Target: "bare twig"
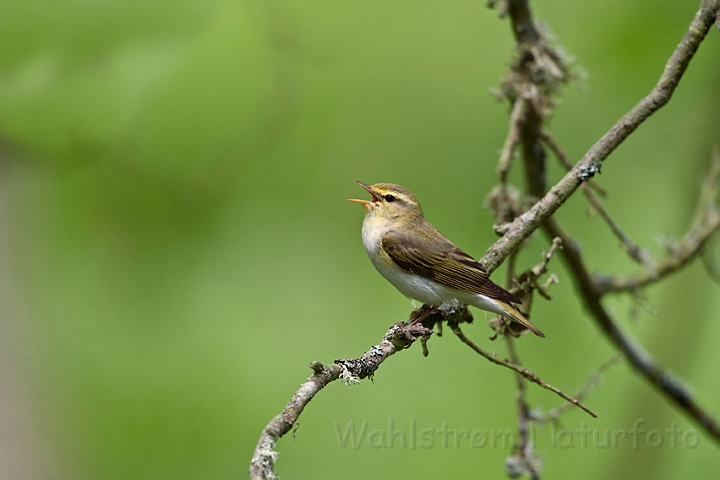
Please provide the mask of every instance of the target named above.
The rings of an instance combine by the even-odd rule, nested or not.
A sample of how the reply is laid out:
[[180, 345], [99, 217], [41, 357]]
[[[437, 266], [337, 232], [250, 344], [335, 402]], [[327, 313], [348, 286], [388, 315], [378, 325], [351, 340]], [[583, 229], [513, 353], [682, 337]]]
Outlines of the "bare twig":
[[677, 271], [702, 252], [706, 241], [720, 228], [720, 213], [716, 204], [720, 179], [720, 152], [715, 152], [710, 169], [701, 189], [694, 225], [678, 242], [674, 242], [668, 250], [667, 256], [655, 265], [649, 266], [643, 271], [633, 276], [626, 277], [595, 275], [594, 280], [600, 293], [635, 291], [650, 284], [658, 281]]
[[536, 284], [538, 279], [547, 272], [547, 266], [558, 249], [562, 249], [562, 242], [560, 238], [553, 238], [551, 244], [550, 248], [547, 253], [543, 253], [543, 260], [539, 263], [524, 272], [521, 275], [518, 280], [519, 289], [523, 291], [523, 286], [525, 282], [532, 282]]
[[[624, 357], [622, 353], [617, 353], [603, 364], [591, 375], [586, 383], [580, 391], [573, 396], [579, 401], [582, 401], [598, 385], [604, 374], [608, 369], [621, 361]], [[539, 423], [546, 423], [555, 420], [572, 408], [572, 406], [563, 402], [560, 406], [553, 408], [543, 415], [534, 415], [533, 419]]]
[[506, 367], [518, 373], [528, 380], [537, 384], [543, 388], [552, 391], [567, 401], [580, 408], [597, 419], [597, 414], [583, 405], [577, 400], [569, 396], [560, 390], [553, 386], [548, 384], [541, 379], [534, 373], [522, 367], [501, 359], [484, 351], [476, 345], [468, 338], [464, 334], [456, 322], [449, 321], [448, 325], [459, 339], [477, 353], [493, 363]]
[[526, 100], [519, 98], [514, 101], [511, 111], [509, 129], [503, 148], [500, 154], [496, 171], [499, 177], [499, 182], [502, 186], [507, 183], [507, 174], [511, 165], [514, 155], [520, 140], [520, 127], [525, 115], [527, 104]]
[[[649, 253], [630, 240], [630, 239], [620, 228], [605, 209], [600, 201], [595, 195], [591, 189], [598, 191], [602, 196], [606, 196], [606, 191], [590, 179], [579, 186], [596, 212], [597, 211], [606, 222], [611, 230], [622, 243], [631, 258], [638, 263], [649, 268], [654, 267], [654, 263]], [[557, 144], [552, 136], [548, 133], [543, 131], [542, 136], [543, 141], [549, 146], [562, 165], [569, 171], [572, 167], [563, 149]]]
[[[516, 256], [514, 251], [508, 258], [508, 280], [506, 283], [506, 288], [518, 297], [522, 302], [520, 307], [521, 312], [529, 318], [534, 299], [533, 292], [537, 290], [544, 298], [550, 299], [548, 288], [551, 284], [558, 282], [556, 278], [553, 274], [543, 286], [538, 283], [538, 279], [547, 272], [547, 266], [557, 249], [562, 248], [561, 239], [554, 239], [548, 252], [543, 254], [543, 260], [539, 263], [523, 272], [514, 281], [512, 273], [514, 269], [511, 263], [515, 261]], [[491, 339], [495, 339], [499, 335], [511, 335], [516, 337], [529, 331], [526, 327], [515, 322], [507, 322], [501, 317], [496, 317], [488, 321], [489, 325], [494, 329], [496, 333]], [[511, 287], [514, 282], [515, 286]]]
[[[516, 372], [518, 416], [518, 440], [512, 455], [505, 460], [506, 473], [512, 478], [516, 478], [523, 474], [528, 474], [532, 480], [540, 479], [539, 472], [541, 464], [534, 454], [533, 443], [529, 438], [529, 433], [532, 420], [529, 414], [530, 410], [526, 398], [526, 380], [521, 374]], [[509, 289], [513, 285], [518, 251], [513, 251], [507, 259], [507, 267], [505, 287]], [[521, 368], [521, 362], [515, 347], [513, 331], [509, 330], [510, 335], [504, 335], [508, 348], [510, 362]], [[536, 281], [538, 275], [534, 274], [538, 272], [544, 272], [547, 263], [552, 255], [552, 253], [544, 258], [542, 263], [531, 269], [526, 270], [524, 274]], [[527, 296], [532, 300], [532, 291], [529, 291]], [[531, 305], [526, 305], [529, 309]]]
[[[533, 445], [529, 438], [529, 431], [531, 426], [532, 420], [526, 398], [526, 381], [523, 375], [516, 373], [518, 413], [518, 440], [512, 460], [506, 460], [506, 465], [512, 465], [517, 469], [516, 463], [534, 480], [540, 478], [539, 471], [539, 459], [534, 455]], [[514, 337], [507, 335], [505, 337], [511, 362], [520, 367], [521, 363], [514, 344]], [[564, 405], [572, 405], [568, 403]]]
[[632, 260], [639, 264], [644, 266], [649, 269], [654, 268], [654, 262], [649, 252], [639, 246], [630, 239], [613, 219], [595, 195], [588, 189], [586, 184], [582, 184], [581, 188], [595, 211], [599, 213], [615, 236], [619, 239]]
[[551, 237], [561, 237], [564, 245], [563, 257], [572, 273], [586, 308], [607, 337], [625, 356], [632, 367], [663, 395], [702, 427], [711, 438], [720, 443], [720, 424], [699, 405], [688, 390], [668, 371], [658, 364], [651, 354], [622, 331], [602, 305], [601, 300], [601, 292], [584, 264], [577, 243], [564, 232], [555, 219], [551, 218], [546, 221], [544, 228]]
[[315, 373], [297, 390], [283, 411], [269, 422], [262, 432], [254, 452], [250, 466], [250, 478], [254, 480], [275, 479], [274, 465], [278, 455], [274, 448], [277, 440], [292, 429], [306, 405], [311, 401], [315, 394], [329, 383], [340, 378], [346, 383], [357, 383], [360, 379], [372, 376], [381, 363], [391, 355], [412, 345], [416, 339], [430, 336], [433, 332], [419, 324], [410, 326], [401, 321], [392, 326], [384, 336], [380, 344], [374, 346], [358, 359], [337, 360], [332, 365], [326, 366], [316, 361], [309, 364]]
[[590, 149], [577, 164], [530, 209], [505, 227], [503, 236], [483, 255], [482, 262], [490, 272], [494, 271], [510, 252], [546, 221], [582, 183], [600, 172], [603, 161], [640, 125], [649, 117], [668, 102], [701, 42], [716, 19], [717, 13], [720, 9], [720, 0], [703, 0], [686, 34], [668, 61], [658, 82], [648, 95], [623, 117], [599, 140]]

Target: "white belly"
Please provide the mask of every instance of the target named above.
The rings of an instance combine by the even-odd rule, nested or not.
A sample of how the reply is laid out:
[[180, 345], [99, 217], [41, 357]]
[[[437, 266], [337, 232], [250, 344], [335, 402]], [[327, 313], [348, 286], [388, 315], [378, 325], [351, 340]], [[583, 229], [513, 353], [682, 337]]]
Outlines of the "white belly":
[[445, 303], [452, 303], [453, 299], [445, 290], [448, 288], [432, 280], [404, 271], [398, 266], [387, 256], [382, 253], [375, 256], [370, 256], [371, 261], [377, 270], [394, 286], [403, 294], [408, 297], [433, 306], [439, 306]]
[[373, 214], [367, 214], [363, 223], [363, 242], [369, 257], [375, 268], [394, 286], [405, 296], [435, 307], [446, 305], [455, 307], [461, 304], [471, 305], [477, 308], [499, 314], [506, 314], [505, 310], [494, 300], [486, 296], [460, 290], [442, 284], [436, 281], [406, 271], [394, 263], [390, 257], [381, 249], [381, 241], [388, 229], [385, 223]]

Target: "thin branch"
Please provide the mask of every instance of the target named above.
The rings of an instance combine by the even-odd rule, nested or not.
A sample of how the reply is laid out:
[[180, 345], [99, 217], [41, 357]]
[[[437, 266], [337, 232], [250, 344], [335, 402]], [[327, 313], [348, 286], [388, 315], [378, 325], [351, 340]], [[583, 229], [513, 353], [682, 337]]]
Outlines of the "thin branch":
[[448, 325], [459, 339], [477, 353], [493, 363], [506, 367], [518, 373], [528, 380], [537, 384], [543, 388], [552, 391], [567, 401], [580, 408], [597, 419], [597, 414], [583, 405], [577, 400], [569, 396], [555, 387], [546, 383], [535, 374], [528, 370], [505, 360], [502, 360], [497, 357], [486, 352], [473, 343], [470, 339], [466, 337], [456, 322], [449, 321]]
[[[506, 473], [512, 478], [516, 478], [523, 474], [528, 474], [532, 480], [540, 479], [539, 470], [541, 465], [533, 451], [533, 443], [529, 437], [529, 432], [532, 421], [526, 398], [526, 380], [521, 374], [516, 372], [515, 376], [517, 387], [518, 423], [518, 439], [513, 454], [505, 460]], [[505, 287], [509, 289], [515, 280], [515, 268], [518, 252], [514, 250], [508, 258]], [[521, 368], [521, 362], [515, 347], [513, 335], [504, 335], [508, 347], [508, 351], [511, 363]], [[554, 249], [551, 248], [551, 253], [544, 258], [542, 263], [538, 265], [533, 269], [528, 269], [524, 274], [536, 281], [540, 271], [544, 272]], [[527, 295], [532, 299], [531, 289]]]
[[[601, 380], [603, 375], [607, 370], [621, 361], [624, 357], [622, 353], [617, 353], [600, 366], [589, 378], [581, 390], [573, 396], [580, 402], [590, 393], [594, 390]], [[552, 409], [542, 416], [534, 415], [533, 419], [539, 423], [546, 423], [555, 420], [573, 407], [565, 402], [559, 406]]]
[[649, 117], [668, 102], [684, 73], [690, 61], [715, 20], [720, 7], [720, 0], [703, 0], [701, 6], [690, 25], [686, 34], [668, 61], [658, 82], [651, 92], [623, 117], [599, 140], [593, 145], [578, 163], [529, 210], [518, 217], [504, 229], [504, 235], [483, 255], [482, 262], [490, 272], [494, 271], [510, 252], [516, 248], [537, 229], [572, 195], [582, 182], [591, 178], [600, 171], [603, 161], [639, 126]]
[[601, 303], [602, 294], [583, 262], [577, 243], [566, 234], [555, 219], [551, 218], [546, 221], [544, 228], [550, 237], [561, 237], [564, 247], [562, 253], [566, 263], [573, 275], [585, 306], [608, 339], [624, 354], [631, 366], [666, 398], [699, 424], [711, 438], [720, 443], [720, 424], [699, 405], [688, 390], [668, 371], [658, 364], [651, 354], [621, 330]]
[[[654, 262], [649, 253], [630, 240], [630, 239], [620, 228], [605, 209], [600, 201], [590, 188], [594, 189], [604, 196], [606, 195], [606, 191], [590, 179], [579, 186], [594, 209], [598, 212], [608, 225], [611, 230], [622, 243], [631, 258], [636, 262], [649, 268], [654, 267]], [[550, 147], [559, 161], [569, 171], [572, 167], [564, 151], [549, 133], [543, 131], [540, 136], [546, 144]]]
[[543, 260], [539, 263], [524, 272], [521, 275], [518, 280], [519, 287], [522, 291], [523, 284], [527, 281], [536, 284], [538, 279], [547, 272], [547, 266], [555, 254], [558, 249], [562, 249], [562, 240], [559, 238], [553, 238], [551, 244], [550, 248], [547, 253], [543, 253]]
[[658, 281], [679, 270], [702, 252], [706, 242], [720, 227], [720, 213], [717, 208], [716, 201], [720, 184], [720, 152], [715, 152], [709, 172], [702, 185], [693, 227], [678, 242], [674, 242], [668, 249], [667, 256], [655, 265], [647, 267], [644, 271], [632, 276], [625, 277], [601, 275], [595, 275], [594, 280], [601, 294], [634, 291]]
[[654, 262], [649, 252], [638, 245], [629, 238], [610, 215], [599, 200], [587, 186], [586, 184], [582, 184], [581, 188], [593, 208], [605, 221], [612, 232], [620, 241], [631, 259], [637, 263], [644, 266], [649, 269], [655, 268]]
[[271, 420], [263, 429], [252, 458], [250, 468], [250, 476], [251, 480], [260, 479], [274, 479], [278, 478], [274, 471], [274, 465], [279, 454], [274, 450], [277, 440], [292, 429], [307, 403], [314, 397], [317, 392], [331, 382], [339, 378], [342, 369], [337, 365], [324, 366], [319, 362], [313, 362], [310, 366], [315, 372], [298, 390], [282, 412]]
[[529, 106], [525, 99], [519, 98], [512, 103], [508, 133], [502, 150], [500, 154], [496, 170], [499, 179], [498, 184], [486, 197], [484, 202], [495, 215], [500, 223], [508, 222], [515, 218], [521, 210], [521, 200], [519, 191], [507, 182], [507, 176], [519, 144], [521, 135], [521, 129]]
[[499, 177], [499, 182], [502, 186], [507, 183], [507, 174], [510, 168], [516, 150], [520, 140], [520, 126], [524, 118], [527, 107], [527, 101], [520, 98], [515, 100], [512, 107], [508, 133], [496, 167], [496, 172]]
[[256, 447], [250, 465], [250, 480], [278, 479], [274, 471], [274, 464], [278, 456], [275, 447], [277, 440], [292, 429], [305, 407], [320, 390], [332, 381], [339, 379], [348, 384], [358, 383], [360, 379], [372, 376], [382, 362], [395, 353], [410, 347], [416, 339], [430, 336], [433, 332], [419, 324], [409, 325], [399, 322], [392, 326], [384, 336], [380, 344], [374, 346], [359, 358], [346, 360], [336, 360], [332, 365], [326, 366], [316, 361], [309, 364], [315, 373], [301, 385], [283, 411], [269, 422], [263, 430]]
[[700, 253], [705, 242], [720, 226], [720, 216], [714, 218], [709, 216], [706, 222], [699, 225], [684, 236], [664, 259], [659, 262], [655, 268], [648, 269], [634, 276], [623, 277], [596, 275], [595, 280], [602, 294], [635, 291], [658, 281], [678, 271], [688, 263]]
[[[514, 464], [519, 463], [522, 470], [529, 475], [531, 479], [536, 480], [540, 478], [539, 471], [539, 462], [533, 451], [533, 444], [529, 437], [529, 432], [532, 421], [532, 419], [526, 399], [526, 380], [522, 374], [516, 373], [518, 413], [518, 442], [516, 446], [512, 461], [506, 460], [506, 466], [513, 463], [513, 468], [518, 469]], [[513, 336], [505, 336], [511, 363], [520, 367], [521, 363], [519, 357], [515, 348]], [[563, 405], [572, 406], [568, 402]]]
[[[551, 299], [548, 290], [549, 286], [558, 280], [552, 274], [542, 286], [538, 282], [539, 278], [547, 272], [547, 265], [557, 250], [563, 248], [560, 239], [553, 239], [550, 250], [544, 254], [541, 262], [523, 272], [515, 279], [513, 274], [514, 268], [510, 262], [514, 262], [517, 252], [513, 252], [508, 259], [508, 280], [505, 285], [507, 289], [522, 301], [521, 312], [529, 316], [534, 299], [533, 291], [537, 290], [545, 299]], [[530, 331], [525, 327], [516, 322], [508, 322], [499, 316], [488, 320], [489, 326], [495, 330], [495, 334], [490, 338], [494, 340], [498, 335], [517, 337]], [[514, 282], [515, 286], [511, 286]]]

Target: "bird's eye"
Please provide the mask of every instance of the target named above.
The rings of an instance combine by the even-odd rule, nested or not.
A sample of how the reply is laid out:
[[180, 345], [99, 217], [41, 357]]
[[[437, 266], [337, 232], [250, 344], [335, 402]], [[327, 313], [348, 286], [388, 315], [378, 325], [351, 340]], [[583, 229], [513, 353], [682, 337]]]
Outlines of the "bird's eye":
[[385, 200], [390, 203], [395, 201], [396, 199], [396, 197], [390, 194], [384, 196]]

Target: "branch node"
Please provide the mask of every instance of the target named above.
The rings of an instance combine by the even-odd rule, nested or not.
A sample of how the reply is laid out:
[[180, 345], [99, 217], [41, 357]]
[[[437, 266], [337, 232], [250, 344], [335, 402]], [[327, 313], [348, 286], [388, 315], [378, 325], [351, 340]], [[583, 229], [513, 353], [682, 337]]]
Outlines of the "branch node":
[[315, 373], [319, 373], [322, 372], [325, 367], [320, 361], [312, 361], [309, 366]]

